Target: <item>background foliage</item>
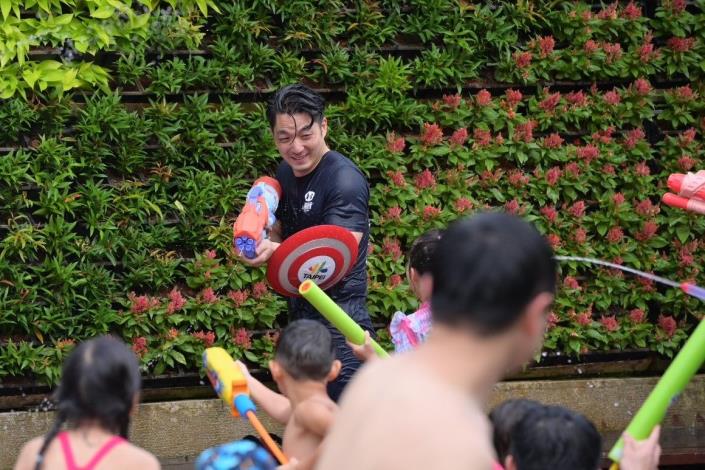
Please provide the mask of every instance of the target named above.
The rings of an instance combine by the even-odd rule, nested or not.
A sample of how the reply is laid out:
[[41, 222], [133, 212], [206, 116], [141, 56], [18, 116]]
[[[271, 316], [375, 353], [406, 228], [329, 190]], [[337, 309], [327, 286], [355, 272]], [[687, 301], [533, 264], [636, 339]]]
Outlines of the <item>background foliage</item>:
[[[379, 1], [137, 1], [0, 1], [0, 98], [0, 366], [0, 380], [23, 375], [54, 383], [63, 357], [76, 340], [111, 331], [130, 341], [150, 375], [196, 370], [202, 348], [215, 342], [254, 363], [264, 363], [270, 355], [286, 304], [263, 284], [262, 271], [245, 269], [231, 255], [231, 226], [252, 180], [272, 171], [279, 158], [268, 133], [263, 106], [270, 92], [283, 84], [302, 81], [322, 91], [329, 102], [330, 144], [359, 163], [372, 184], [372, 237], [369, 308], [381, 329], [395, 310], [411, 311], [417, 306], [404, 281], [404, 251], [421, 232], [482, 208], [504, 208], [537, 223], [559, 254], [592, 256], [616, 261], [676, 279], [702, 282], [705, 218], [659, 205], [669, 173], [703, 168], [705, 2], [651, 1], [594, 5], [582, 2], [528, 1], [472, 4], [455, 0]], [[648, 349], [671, 356], [700, 315], [700, 304], [684, 296], [615, 272], [578, 265], [562, 265], [562, 288], [553, 314], [545, 348], [578, 355], [591, 351]]]

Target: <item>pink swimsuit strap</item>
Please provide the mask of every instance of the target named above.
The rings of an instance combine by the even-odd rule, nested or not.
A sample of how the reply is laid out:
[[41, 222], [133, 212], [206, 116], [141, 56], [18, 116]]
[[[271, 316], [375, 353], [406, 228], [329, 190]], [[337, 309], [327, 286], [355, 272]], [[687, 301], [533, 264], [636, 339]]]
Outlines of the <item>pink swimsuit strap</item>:
[[58, 434], [58, 438], [61, 444], [66, 463], [67, 470], [93, 470], [96, 465], [117, 445], [125, 441], [126, 440], [119, 436], [114, 436], [107, 441], [96, 453], [90, 461], [84, 467], [79, 467], [76, 463], [70, 446], [68, 433], [64, 431]]

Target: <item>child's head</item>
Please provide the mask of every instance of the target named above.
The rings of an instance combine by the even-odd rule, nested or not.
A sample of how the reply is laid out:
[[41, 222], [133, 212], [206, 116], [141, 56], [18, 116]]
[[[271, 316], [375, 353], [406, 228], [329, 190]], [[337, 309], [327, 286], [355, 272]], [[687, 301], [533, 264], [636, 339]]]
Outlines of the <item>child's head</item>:
[[542, 342], [549, 310], [555, 290], [556, 267], [551, 248], [547, 241], [532, 225], [518, 217], [503, 213], [482, 213], [452, 223], [441, 238], [432, 260], [432, 310], [436, 326], [446, 326], [458, 331], [468, 332], [472, 337], [487, 340], [502, 336], [503, 343], [509, 346], [506, 353], [507, 368], [516, 367], [531, 359]]
[[581, 414], [559, 406], [542, 406], [529, 409], [511, 430], [509, 454], [505, 462], [507, 470], [535, 470], [546, 469], [597, 470], [599, 466], [601, 453], [601, 437], [592, 423]]
[[317, 321], [304, 319], [291, 322], [282, 332], [277, 343], [274, 360], [269, 364], [273, 376], [283, 393], [287, 393], [284, 386], [286, 376], [297, 382], [312, 381], [326, 383], [335, 379], [340, 369], [340, 364], [335, 355], [335, 348], [331, 334], [323, 324]]
[[542, 407], [542, 404], [533, 400], [525, 399], [511, 399], [505, 401], [498, 405], [490, 412], [489, 417], [493, 427], [493, 442], [499, 461], [503, 462], [508, 454], [510, 447], [510, 442], [511, 431], [518, 422], [528, 411], [537, 407]]
[[408, 257], [407, 275], [412, 292], [422, 301], [427, 301], [430, 297], [430, 284], [422, 282], [422, 278], [425, 274], [430, 276], [433, 256], [443, 233], [443, 230], [433, 229], [416, 238], [409, 250]]
[[64, 362], [61, 380], [55, 395], [57, 406], [57, 419], [53, 427], [47, 435], [40, 451], [41, 456], [64, 423], [74, 427], [79, 427], [84, 424], [97, 424], [107, 431], [127, 437], [131, 411], [136, 405], [141, 383], [138, 361], [133, 352], [122, 341], [110, 336], [103, 336], [80, 343]]

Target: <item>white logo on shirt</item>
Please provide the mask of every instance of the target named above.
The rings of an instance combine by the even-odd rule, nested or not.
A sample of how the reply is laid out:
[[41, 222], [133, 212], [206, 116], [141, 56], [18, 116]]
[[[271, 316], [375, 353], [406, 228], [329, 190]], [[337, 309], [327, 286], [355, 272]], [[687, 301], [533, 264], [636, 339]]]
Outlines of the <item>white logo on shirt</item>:
[[305, 194], [304, 199], [307, 202], [312, 202], [315, 196], [315, 192], [313, 191], [309, 191]]

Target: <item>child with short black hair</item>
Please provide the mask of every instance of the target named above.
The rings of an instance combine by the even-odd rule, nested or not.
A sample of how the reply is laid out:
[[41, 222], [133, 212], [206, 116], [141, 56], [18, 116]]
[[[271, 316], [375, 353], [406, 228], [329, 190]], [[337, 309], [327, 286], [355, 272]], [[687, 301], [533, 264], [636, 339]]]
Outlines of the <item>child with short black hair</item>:
[[509, 399], [496, 406], [489, 414], [489, 418], [493, 428], [493, 442], [497, 456], [499, 462], [504, 463], [510, 449], [512, 430], [528, 411], [544, 405], [536, 401], [527, 399]]
[[61, 380], [55, 396], [57, 404], [56, 421], [46, 436], [37, 437], [24, 446], [16, 463], [15, 470], [50, 468], [64, 468], [71, 470], [78, 468], [90, 469], [99, 464], [101, 469], [113, 469], [136, 468], [149, 470], [160, 468], [159, 462], [153, 455], [127, 441], [130, 417], [137, 404], [141, 381], [138, 362], [133, 352], [118, 339], [108, 336], [103, 336], [79, 344], [64, 363]]
[[252, 398], [270, 416], [286, 426], [283, 438], [283, 451], [291, 460], [288, 468], [305, 469], [313, 468], [320, 452], [320, 445], [332, 424], [337, 405], [329, 397], [326, 389], [327, 383], [335, 379], [340, 370], [341, 364], [335, 357], [335, 348], [330, 331], [318, 321], [302, 319], [290, 323], [282, 332], [277, 343], [274, 359], [269, 364], [272, 376], [282, 394], [274, 392], [249, 374], [244, 364], [238, 362], [246, 373]]

